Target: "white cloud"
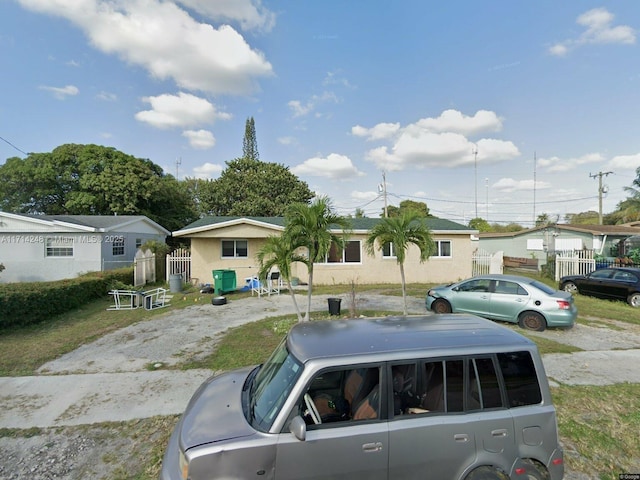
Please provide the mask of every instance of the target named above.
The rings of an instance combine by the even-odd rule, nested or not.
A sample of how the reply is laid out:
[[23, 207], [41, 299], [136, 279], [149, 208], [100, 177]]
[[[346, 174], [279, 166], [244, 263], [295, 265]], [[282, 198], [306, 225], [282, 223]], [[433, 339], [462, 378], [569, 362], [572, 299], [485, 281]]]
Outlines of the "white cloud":
[[320, 104], [328, 102], [339, 103], [340, 101], [333, 92], [323, 92], [323, 95], [314, 95], [305, 103], [298, 100], [291, 100], [287, 104], [292, 112], [294, 118], [296, 117], [305, 116], [314, 111]]
[[284, 136], [286, 137], [280, 137], [277, 139], [278, 143], [282, 144], [283, 145], [291, 145], [295, 143], [296, 143], [296, 141], [294, 137], [288, 136]]
[[117, 95], [113, 93], [102, 91], [96, 95], [96, 99], [97, 98], [104, 101], [109, 101], [109, 102], [118, 100], [117, 99]]
[[549, 53], [555, 56], [565, 56], [571, 50], [587, 44], [634, 44], [636, 40], [636, 32], [632, 27], [625, 25], [613, 26], [614, 15], [604, 8], [596, 8], [581, 14], [575, 22], [587, 29], [576, 39], [569, 39], [559, 43], [555, 44], [549, 48]]
[[350, 195], [351, 198], [358, 201], [364, 201], [366, 202], [371, 201], [379, 197], [381, 195], [377, 192], [373, 191], [360, 192], [362, 191], [352, 191]]
[[230, 114], [223, 112], [218, 112], [213, 104], [207, 100], [184, 92], [179, 92], [178, 95], [165, 94], [153, 97], [145, 97], [141, 100], [151, 105], [152, 109], [136, 113], [135, 118], [139, 121], [147, 123], [157, 128], [166, 129], [166, 128], [195, 126], [204, 124], [211, 123], [217, 119], [226, 120], [231, 118]]
[[608, 163], [607, 166], [608, 169], [623, 169], [634, 170], [640, 168], [640, 153], [632, 155], [621, 155], [613, 157]]
[[79, 89], [75, 86], [71, 85], [68, 85], [64, 87], [40, 86], [39, 89], [51, 92], [54, 96], [56, 98], [60, 100], [64, 100], [68, 97], [77, 95], [79, 93]]
[[357, 176], [365, 175], [357, 169], [349, 158], [343, 155], [333, 153], [324, 158], [318, 157], [310, 158], [301, 164], [291, 168], [291, 172], [299, 176], [305, 175], [310, 176], [316, 176], [342, 180]]
[[215, 138], [211, 132], [206, 130], [201, 129], [199, 130], [186, 130], [181, 134], [188, 139], [191, 146], [196, 149], [202, 150], [212, 148], [216, 142]]
[[368, 141], [384, 139], [393, 137], [400, 129], [400, 123], [380, 123], [369, 129], [366, 128], [359, 125], [352, 127], [351, 133], [355, 136], [366, 137]]
[[467, 116], [456, 110], [449, 109], [444, 111], [438, 118], [427, 118], [419, 120], [416, 125], [418, 128], [432, 132], [450, 132], [459, 133], [467, 136], [478, 134], [485, 132], [499, 132], [502, 128], [502, 121], [493, 111], [480, 110], [476, 112], [474, 116]]
[[[154, 77], [162, 80], [172, 78], [180, 88], [207, 92], [215, 94], [244, 94], [257, 90], [256, 78], [272, 75], [272, 67], [261, 52], [252, 49], [240, 34], [230, 26], [225, 25], [215, 28], [211, 25], [194, 20], [188, 13], [173, 2], [157, 0], [87, 0], [71, 2], [67, 0], [18, 0], [25, 8], [42, 13], [64, 17], [83, 30], [94, 47], [107, 54], [114, 54], [129, 63], [143, 67]], [[207, 2], [203, 0], [186, 2], [194, 7], [206, 9]], [[219, 9], [233, 13], [233, 7]], [[230, 0], [223, 6], [233, 5]]]
[[271, 30], [275, 24], [275, 14], [271, 12], [263, 6], [261, 0], [178, 0], [179, 3], [188, 8], [190, 8], [202, 15], [219, 22], [225, 22], [230, 21], [239, 23], [243, 30], [251, 30], [255, 29], [267, 31]]
[[193, 169], [196, 178], [200, 178], [204, 179], [213, 178], [219, 175], [223, 170], [223, 166], [221, 165], [210, 163], [208, 162], [204, 164]]
[[455, 110], [447, 110], [436, 118], [425, 118], [401, 128], [398, 124], [382, 123], [368, 129], [359, 125], [352, 128], [352, 135], [365, 137], [369, 140], [374, 139], [389, 139], [391, 144], [371, 149], [366, 155], [367, 160], [372, 161], [379, 169], [391, 171], [403, 170], [407, 168], [430, 168], [434, 167], [453, 168], [477, 163], [490, 164], [512, 159], [520, 155], [518, 148], [510, 141], [488, 138], [482, 138], [474, 142], [468, 139], [466, 135], [497, 131], [502, 128], [502, 120], [493, 112], [483, 110], [479, 111], [473, 116], [467, 116]]
[[[503, 178], [491, 185], [491, 188], [506, 193], [510, 193], [518, 191], [532, 191], [534, 188], [534, 180], [517, 180], [510, 178]], [[536, 181], [535, 184], [535, 190], [551, 188], [551, 185], [547, 182]]]
[[545, 169], [549, 172], [563, 172], [571, 170], [583, 165], [594, 163], [602, 163], [605, 159], [600, 153], [590, 153], [580, 157], [572, 158], [561, 158], [556, 156], [547, 158], [540, 158], [536, 161], [538, 166]]

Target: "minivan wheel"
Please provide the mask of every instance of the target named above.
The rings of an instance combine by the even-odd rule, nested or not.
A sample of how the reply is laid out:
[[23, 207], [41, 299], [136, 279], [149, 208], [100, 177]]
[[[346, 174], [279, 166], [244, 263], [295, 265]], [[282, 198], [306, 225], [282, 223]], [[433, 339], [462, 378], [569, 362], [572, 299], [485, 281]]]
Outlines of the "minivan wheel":
[[563, 284], [562, 289], [565, 291], [573, 294], [578, 292], [578, 290], [576, 284], [572, 282], [567, 282]]
[[451, 313], [452, 311], [451, 305], [445, 300], [441, 299], [437, 299], [439, 300], [435, 300], [432, 306], [432, 310], [436, 313], [442, 314], [447, 313]]
[[632, 306], [633, 307], [640, 307], [640, 293], [635, 293], [631, 294], [628, 298], [628, 304]]
[[544, 331], [546, 327], [546, 322], [543, 316], [536, 312], [525, 312], [520, 315], [518, 324], [522, 328], [535, 331]]
[[503, 472], [493, 467], [487, 466], [484, 466], [477, 468], [468, 474], [465, 478], [465, 480], [509, 480], [509, 476]]
[[527, 464], [530, 468], [528, 470], [526, 477], [527, 480], [549, 480], [550, 478], [548, 471], [542, 465], [535, 461], [528, 459], [524, 459], [523, 462]]

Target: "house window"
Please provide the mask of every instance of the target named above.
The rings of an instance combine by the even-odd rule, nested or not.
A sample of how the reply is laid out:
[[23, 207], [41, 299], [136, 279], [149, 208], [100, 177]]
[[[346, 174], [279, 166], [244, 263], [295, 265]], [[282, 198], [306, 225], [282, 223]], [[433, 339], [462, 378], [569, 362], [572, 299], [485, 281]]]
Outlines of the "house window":
[[245, 258], [248, 256], [248, 240], [222, 240], [222, 258], [236, 258], [240, 257]]
[[527, 239], [527, 250], [539, 251], [543, 251], [544, 249], [543, 239]]
[[124, 236], [119, 235], [114, 237], [113, 236], [112, 251], [113, 256], [123, 256], [125, 253], [125, 245]]
[[325, 259], [325, 263], [361, 263], [361, 256], [360, 241], [347, 241], [345, 247], [341, 253], [336, 245], [332, 244], [329, 252]]
[[71, 238], [59, 237], [50, 237], [46, 239], [46, 257], [73, 257], [73, 241]]
[[383, 258], [394, 258], [396, 257], [395, 250], [393, 243], [385, 243], [382, 247], [382, 254]]
[[433, 255], [436, 257], [451, 257], [451, 240], [438, 240], [434, 243], [436, 243], [436, 253]]
[[136, 250], [140, 248], [141, 247], [143, 243], [141, 238], [136, 238], [135, 247], [136, 245]]

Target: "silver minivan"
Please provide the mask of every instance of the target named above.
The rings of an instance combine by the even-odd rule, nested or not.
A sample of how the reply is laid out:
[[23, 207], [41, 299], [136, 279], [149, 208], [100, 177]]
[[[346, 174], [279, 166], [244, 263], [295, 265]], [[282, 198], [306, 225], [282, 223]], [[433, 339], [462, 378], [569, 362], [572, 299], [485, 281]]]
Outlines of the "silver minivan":
[[239, 479], [464, 479], [468, 480], [515, 479], [562, 479], [564, 470], [563, 453], [558, 442], [556, 416], [543, 366], [535, 344], [516, 332], [474, 315], [436, 315], [306, 322], [295, 325], [264, 365], [221, 374], [206, 381], [194, 395], [169, 440], [160, 478], [164, 480]]

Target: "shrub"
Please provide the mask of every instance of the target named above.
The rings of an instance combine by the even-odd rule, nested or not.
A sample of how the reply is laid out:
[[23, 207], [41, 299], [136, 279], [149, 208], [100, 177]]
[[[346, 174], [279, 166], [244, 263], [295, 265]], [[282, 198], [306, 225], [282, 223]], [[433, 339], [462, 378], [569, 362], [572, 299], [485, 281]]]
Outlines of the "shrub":
[[129, 267], [105, 272], [90, 273], [77, 278], [50, 282], [32, 282], [0, 284], [0, 330], [10, 327], [31, 325], [47, 320], [54, 316], [67, 312], [106, 295], [113, 281], [117, 281], [131, 284], [133, 280], [133, 269]]

